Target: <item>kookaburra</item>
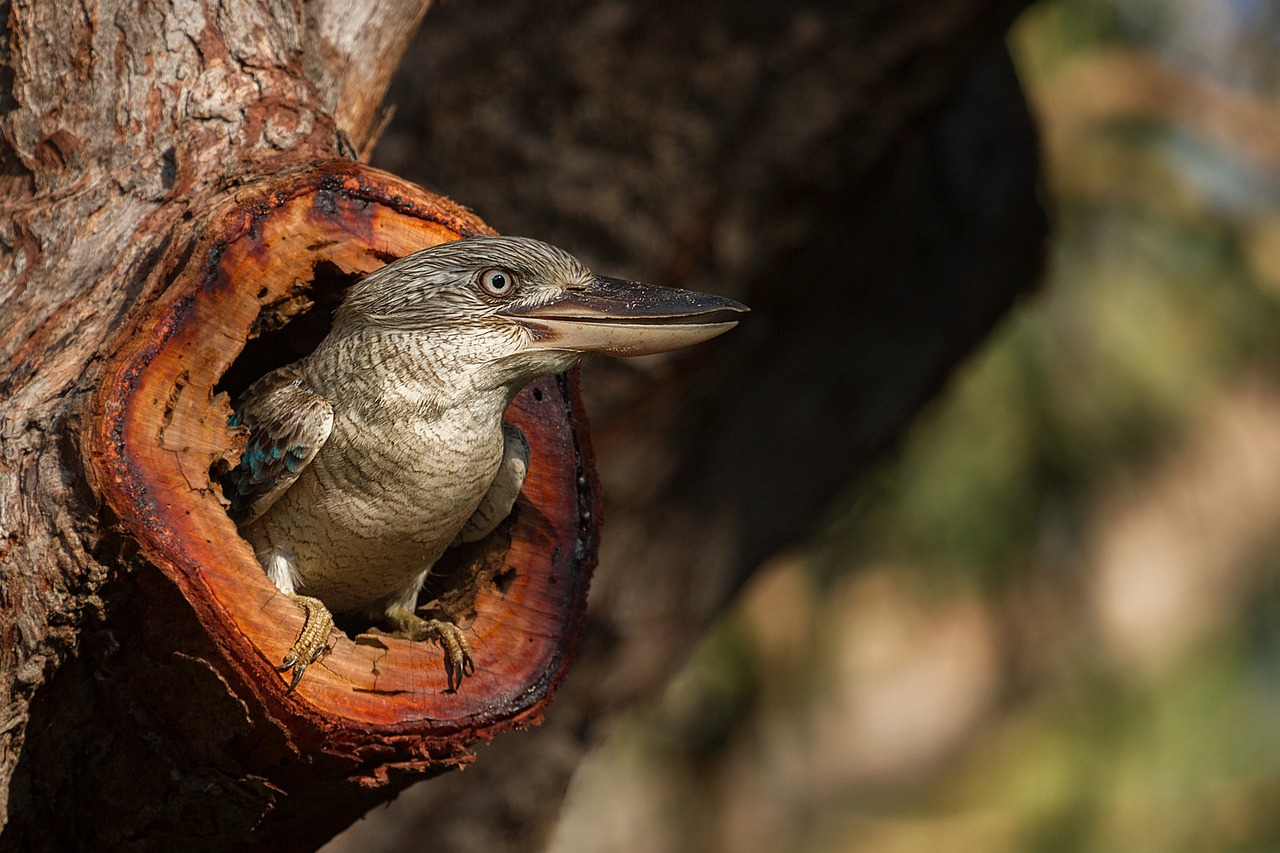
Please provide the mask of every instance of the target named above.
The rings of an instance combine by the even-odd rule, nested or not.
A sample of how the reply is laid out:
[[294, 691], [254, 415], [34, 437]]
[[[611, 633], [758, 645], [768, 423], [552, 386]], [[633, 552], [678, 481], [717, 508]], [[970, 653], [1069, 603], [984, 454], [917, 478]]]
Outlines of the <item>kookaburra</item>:
[[450, 688], [475, 668], [469, 646], [458, 625], [416, 615], [416, 598], [433, 565], [451, 544], [483, 538], [510, 513], [527, 471], [530, 447], [518, 429], [503, 423], [503, 413], [516, 394], [534, 378], [567, 370], [586, 352], [634, 356], [673, 350], [712, 338], [734, 326], [746, 307], [724, 298], [598, 276], [571, 255], [539, 241], [512, 237], [476, 237], [441, 244], [399, 259], [351, 286], [328, 335], [311, 354], [256, 380], [237, 401], [231, 423], [248, 429], [246, 449], [223, 481], [233, 516], [274, 585], [301, 605], [308, 616], [303, 631], [280, 667], [296, 682], [326, 646], [335, 613], [364, 615], [406, 639], [438, 641], [444, 648]]

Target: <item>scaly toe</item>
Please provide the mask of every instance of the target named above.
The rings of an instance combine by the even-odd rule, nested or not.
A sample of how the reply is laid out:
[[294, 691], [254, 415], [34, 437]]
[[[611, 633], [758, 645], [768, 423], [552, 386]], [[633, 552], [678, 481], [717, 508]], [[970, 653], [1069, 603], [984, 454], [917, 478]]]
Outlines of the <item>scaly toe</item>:
[[300, 681], [307, 668], [323, 654], [327, 647], [329, 635], [334, 626], [333, 618], [329, 610], [320, 600], [313, 597], [291, 594], [289, 598], [302, 607], [306, 615], [306, 620], [298, 638], [276, 669], [283, 673], [292, 670], [292, 676], [288, 691], [292, 691]]
[[427, 620], [408, 610], [398, 608], [388, 611], [386, 618], [387, 623], [392, 629], [393, 635], [416, 641], [433, 640], [439, 643], [445, 654], [445, 666], [448, 688], [452, 692], [459, 688], [465, 676], [476, 673], [472, 652], [461, 628], [452, 622], [438, 619]]
[[439, 620], [428, 620], [424, 626], [432, 633], [445, 651], [448, 658], [447, 670], [449, 689], [456, 690], [468, 674], [475, 674], [474, 661], [470, 647], [462, 631], [456, 624]]

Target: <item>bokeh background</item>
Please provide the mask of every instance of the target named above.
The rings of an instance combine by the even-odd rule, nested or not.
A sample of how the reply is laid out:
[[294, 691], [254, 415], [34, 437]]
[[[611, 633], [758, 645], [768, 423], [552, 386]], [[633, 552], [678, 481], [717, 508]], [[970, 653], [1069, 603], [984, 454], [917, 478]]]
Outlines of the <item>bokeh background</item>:
[[[1006, 40], [1040, 137], [1041, 198], [1053, 222], [1043, 282], [1008, 313], [872, 466], [839, 487], [809, 536], [770, 556], [743, 584], [674, 677], [650, 702], [610, 720], [572, 780], [549, 846], [558, 853], [709, 851], [1267, 851], [1280, 847], [1280, 5], [1262, 0], [1040, 0], [1018, 16]], [[521, 221], [522, 195], [504, 195], [504, 175], [472, 162], [445, 189], [499, 226], [575, 245], [574, 235], [646, 210], [644, 198], [615, 198], [583, 220]], [[589, 240], [592, 262], [637, 265], [646, 254], [666, 259], [655, 277], [717, 289], [674, 261], [689, 244], [640, 227], [629, 244]], [[412, 823], [413, 791], [336, 841], [331, 849], [426, 849], [431, 825], [419, 827], [416, 845], [390, 824]], [[393, 124], [378, 155], [388, 168], [409, 173], [437, 126]], [[547, 195], [591, 186], [590, 169], [540, 180]], [[600, 367], [600, 383], [626, 383], [628, 375]], [[522, 151], [526, 160], [556, 159], [554, 139], [546, 152]], [[658, 187], [669, 211], [678, 188]], [[484, 114], [500, 127], [510, 114]]]

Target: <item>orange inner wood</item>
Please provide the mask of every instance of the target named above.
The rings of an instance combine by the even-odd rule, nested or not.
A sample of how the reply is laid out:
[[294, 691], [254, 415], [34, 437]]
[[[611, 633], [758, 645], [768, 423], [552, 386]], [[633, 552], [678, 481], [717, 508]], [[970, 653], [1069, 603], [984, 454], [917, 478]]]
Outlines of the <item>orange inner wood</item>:
[[[223, 509], [209, 475], [210, 465], [235, 443], [225, 424], [228, 408], [211, 404], [212, 389], [243, 345], [261, 308], [309, 284], [316, 264], [327, 260], [346, 273], [366, 274], [394, 257], [488, 228], [465, 211], [391, 177], [348, 165], [351, 172], [337, 190], [306, 177], [268, 191], [241, 189], [229, 210], [221, 237], [201, 243], [172, 284], [154, 318], [135, 331], [104, 392], [104, 409], [119, 405], [121, 467], [109, 474], [124, 494], [131, 471], [143, 493], [112, 501], [125, 522], [131, 521], [147, 555], [177, 582], [210, 632], [255, 679], [283, 691], [285, 680], [273, 671], [302, 628], [302, 611], [273, 587]], [[387, 638], [357, 643], [336, 634], [329, 653], [310, 668], [288, 701], [300, 712], [320, 714], [330, 726], [340, 717], [394, 731], [446, 733], [516, 718], [540, 705], [561, 675], [585, 601], [585, 571], [593, 558], [594, 534], [581, 516], [590, 514], [594, 483], [581, 455], [588, 452], [570, 419], [572, 404], [554, 378], [547, 378], [524, 390], [507, 415], [527, 434], [533, 451], [529, 475], [511, 527], [503, 588], [485, 587], [476, 601], [477, 618], [463, 626], [474, 653], [476, 671], [456, 693], [449, 693], [439, 646]], [[123, 400], [110, 400], [113, 381], [126, 395]]]

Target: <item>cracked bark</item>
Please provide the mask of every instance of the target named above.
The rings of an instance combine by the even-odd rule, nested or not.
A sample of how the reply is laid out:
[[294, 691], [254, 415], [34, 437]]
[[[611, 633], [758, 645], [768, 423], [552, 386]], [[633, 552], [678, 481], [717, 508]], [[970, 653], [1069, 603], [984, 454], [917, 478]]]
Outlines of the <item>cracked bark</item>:
[[[342, 279], [416, 247], [481, 229], [475, 219], [396, 179], [332, 159], [369, 143], [382, 91], [427, 4], [421, 0], [359, 4], [359, 32], [352, 4], [337, 2], [175, 2], [169, 3], [3, 4], [0, 64], [0, 293], [7, 319], [0, 343], [9, 370], [0, 380], [0, 523], [3, 582], [0, 621], [0, 846], [27, 849], [313, 847], [414, 776], [465, 762], [465, 741], [483, 733], [487, 720], [450, 719], [433, 695], [416, 704], [399, 640], [370, 651], [341, 641], [316, 678], [286, 697], [269, 664], [275, 638], [297, 619], [261, 581], [208, 486], [210, 463], [228, 448], [225, 398], [213, 396], [215, 382], [252, 329], [300, 310], [295, 290], [323, 268]], [[362, 653], [378, 690], [340, 694], [334, 684]], [[507, 723], [531, 720], [542, 699], [498, 708]], [[376, 733], [355, 724], [361, 703], [383, 715]], [[556, 651], [541, 677], [552, 686], [563, 671]], [[570, 402], [573, 389], [552, 384], [545, 397]], [[510, 529], [513, 550], [520, 546], [519, 520]], [[422, 713], [453, 727], [442, 734]]]

